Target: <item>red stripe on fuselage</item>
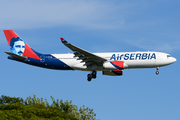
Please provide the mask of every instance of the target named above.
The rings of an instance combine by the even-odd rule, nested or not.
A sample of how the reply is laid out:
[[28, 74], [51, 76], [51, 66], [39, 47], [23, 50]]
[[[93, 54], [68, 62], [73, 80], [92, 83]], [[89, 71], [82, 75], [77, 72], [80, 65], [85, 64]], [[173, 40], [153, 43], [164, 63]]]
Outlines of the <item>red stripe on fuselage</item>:
[[117, 66], [122, 67], [120, 68], [124, 68], [124, 61], [110, 61]]

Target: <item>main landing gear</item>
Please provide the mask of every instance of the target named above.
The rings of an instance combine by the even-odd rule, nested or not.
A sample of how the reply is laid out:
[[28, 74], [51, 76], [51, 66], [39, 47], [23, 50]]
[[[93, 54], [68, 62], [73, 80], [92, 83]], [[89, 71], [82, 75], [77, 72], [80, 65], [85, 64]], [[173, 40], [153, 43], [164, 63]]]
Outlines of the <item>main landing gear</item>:
[[160, 74], [159, 73], [159, 70], [158, 72], [159, 68], [158, 66], [157, 68], [156, 75]]
[[97, 76], [97, 73], [94, 69], [92, 72], [92, 73], [87, 75], [87, 80], [90, 82], [93, 77], [94, 80]]

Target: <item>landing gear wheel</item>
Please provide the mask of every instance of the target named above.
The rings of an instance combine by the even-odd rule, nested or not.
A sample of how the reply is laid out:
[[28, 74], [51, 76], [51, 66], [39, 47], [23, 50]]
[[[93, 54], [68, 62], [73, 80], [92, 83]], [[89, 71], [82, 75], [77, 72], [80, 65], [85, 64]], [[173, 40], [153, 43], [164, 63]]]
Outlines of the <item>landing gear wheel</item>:
[[89, 74], [87, 76], [88, 78], [86, 79], [90, 82], [92, 78], [92, 76], [93, 75]]
[[98, 77], [96, 75], [97, 73], [94, 69], [93, 72], [91, 74], [92, 78], [96, 79], [94, 78]]
[[160, 74], [159, 73], [159, 71], [156, 71], [156, 75]]
[[158, 72], [159, 68], [160, 67], [155, 68], [157, 69], [156, 74], [157, 76], [159, 74], [159, 70]]
[[92, 73], [87, 75], [87, 79], [89, 82], [93, 79], [91, 78], [95, 79], [97, 76], [97, 72], [94, 70], [93, 69]]

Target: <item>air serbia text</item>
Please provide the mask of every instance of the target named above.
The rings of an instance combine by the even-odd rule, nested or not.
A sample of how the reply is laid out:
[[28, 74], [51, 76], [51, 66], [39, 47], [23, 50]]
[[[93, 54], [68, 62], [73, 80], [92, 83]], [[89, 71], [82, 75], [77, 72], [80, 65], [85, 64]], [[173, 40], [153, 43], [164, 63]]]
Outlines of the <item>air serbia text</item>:
[[130, 54], [126, 53], [127, 54], [113, 54], [111, 58], [109, 59], [112, 60], [144, 60], [149, 59], [147, 60], [156, 59], [156, 54], [154, 53], [134, 53]]

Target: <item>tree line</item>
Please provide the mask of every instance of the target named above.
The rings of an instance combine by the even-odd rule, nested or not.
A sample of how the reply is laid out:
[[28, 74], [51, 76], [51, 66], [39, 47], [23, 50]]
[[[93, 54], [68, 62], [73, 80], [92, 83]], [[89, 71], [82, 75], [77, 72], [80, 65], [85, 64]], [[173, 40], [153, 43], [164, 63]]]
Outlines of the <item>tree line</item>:
[[47, 103], [47, 99], [44, 100], [43, 98], [36, 98], [36, 96], [34, 93], [32, 98], [31, 96], [30, 96], [25, 99], [18, 97], [11, 97], [3, 95], [0, 98], [0, 119], [3, 120], [9, 119], [14, 120], [22, 120], [27, 119], [32, 120], [36, 119], [41, 120], [98, 120], [94, 117], [96, 117], [96, 113], [93, 110], [93, 109], [83, 106], [79, 108], [76, 105], [72, 104], [72, 101], [68, 102], [67, 100], [65, 101], [57, 99], [56, 101], [51, 95], [52, 104]]

